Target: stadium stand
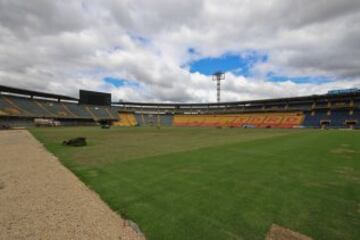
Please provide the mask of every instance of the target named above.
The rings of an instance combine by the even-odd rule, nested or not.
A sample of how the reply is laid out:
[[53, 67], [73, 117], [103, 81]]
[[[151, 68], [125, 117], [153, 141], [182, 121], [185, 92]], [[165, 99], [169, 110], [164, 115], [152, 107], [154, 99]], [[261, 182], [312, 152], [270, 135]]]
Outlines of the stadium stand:
[[0, 128], [1, 130], [2, 126], [17, 127], [33, 127], [34, 125], [33, 121], [29, 119], [20, 118], [12, 117], [1, 117], [0, 120]]
[[10, 97], [12, 98], [14, 103], [22, 109], [24, 109], [28, 112], [33, 116], [35, 116], [44, 117], [48, 115], [47, 112], [42, 109], [36, 104], [35, 104], [33, 100], [25, 98], [15, 97]]
[[195, 126], [220, 127], [250, 127], [273, 128], [290, 128], [301, 125], [304, 118], [303, 114], [299, 112], [293, 113], [277, 113], [255, 114], [257, 113], [249, 114], [234, 114], [198, 115], [175, 115], [174, 120], [174, 126]]
[[335, 128], [345, 128], [349, 127], [352, 125], [357, 128], [360, 117], [360, 115], [358, 115], [359, 110], [358, 109], [354, 110], [346, 109], [334, 109], [332, 110], [319, 110], [305, 113], [305, 117], [304, 126], [309, 127], [321, 127], [322, 123], [327, 123], [328, 127]]
[[160, 125], [163, 126], [172, 126], [173, 124], [173, 116], [171, 115], [160, 115]]
[[132, 113], [119, 113], [118, 117], [118, 121], [113, 122], [114, 127], [115, 126], [130, 127], [135, 126], [137, 125], [137, 121], [135, 115]]
[[8, 107], [5, 109], [3, 109], [11, 115], [24, 116], [32, 115], [28, 111], [23, 109], [16, 104], [13, 100], [12, 97], [7, 96], [3, 96], [2, 98], [4, 103], [6, 103]]
[[[35, 120], [47, 119], [63, 125], [93, 125], [97, 123], [104, 124], [112, 123], [117, 126], [169, 126], [248, 127], [271, 128], [292, 128], [296, 127], [319, 128], [323, 127], [338, 128], [360, 128], [360, 90], [353, 89], [350, 91], [336, 90], [323, 95], [316, 95], [299, 97], [233, 102], [213, 103], [150, 103], [128, 102], [114, 102], [110, 105], [92, 105], [93, 103], [80, 103], [79, 99], [62, 95], [53, 94], [14, 88], [4, 86], [0, 86], [0, 124], [4, 124], [16, 126], [29, 126], [34, 125]], [[110, 94], [98, 93], [103, 96]]]
[[135, 117], [137, 122], [139, 126], [172, 126], [173, 124], [173, 116], [168, 114], [135, 114]]
[[144, 114], [135, 114], [136, 121], [139, 125], [140, 126], [144, 126], [146, 125], [144, 117]]
[[109, 111], [106, 107], [100, 106], [87, 106], [87, 108], [94, 119], [104, 120], [105, 119], [112, 119], [112, 115], [108, 113], [110, 112]]
[[42, 109], [45, 113], [44, 117], [56, 117], [56, 114], [51, 112], [51, 111], [44, 106], [46, 105], [42, 103], [42, 102], [38, 100], [34, 100], [34, 102], [38, 107], [38, 108]]
[[[37, 119], [51, 119], [60, 125], [94, 125], [97, 120], [105, 119], [111, 121], [115, 120], [115, 118], [107, 107], [86, 106], [71, 102], [62, 102], [58, 101], [34, 98], [19, 96], [6, 95], [0, 94], [0, 123], [2, 126], [21, 127], [19, 126], [27, 127], [34, 126]], [[92, 116], [85, 108], [92, 108], [96, 114]]]
[[76, 118], [93, 119], [92, 115], [86, 110], [86, 106], [82, 105], [80, 105], [72, 103], [63, 103], [69, 110], [71, 112], [76, 116]]
[[0, 115], [6, 116], [21, 115], [21, 113], [18, 109], [14, 109], [6, 100], [5, 102], [5, 96], [0, 96]]
[[117, 107], [111, 106], [110, 111], [111, 115], [115, 118], [113, 119], [117, 119], [118, 114], [121, 110], [121, 109]]
[[113, 112], [111, 109], [111, 106], [110, 108], [106, 107], [105, 110], [110, 119], [115, 119]]
[[320, 124], [321, 118], [320, 114], [315, 111], [308, 111], [310, 112], [305, 112], [305, 118], [303, 124], [304, 126], [309, 127], [320, 127]]
[[63, 107], [63, 105], [56, 102], [45, 101], [41, 100], [36, 100], [37, 104], [43, 109], [47, 112], [48, 112], [50, 116], [64, 118], [70, 118], [70, 116], [67, 112]]
[[339, 128], [347, 126], [346, 125], [346, 121], [350, 119], [349, 110], [334, 110], [332, 111], [331, 112], [331, 117], [330, 126], [335, 128]]
[[61, 103], [61, 105], [65, 111], [66, 111], [68, 115], [75, 118], [80, 117], [74, 113], [70, 110], [68, 106], [63, 103]]

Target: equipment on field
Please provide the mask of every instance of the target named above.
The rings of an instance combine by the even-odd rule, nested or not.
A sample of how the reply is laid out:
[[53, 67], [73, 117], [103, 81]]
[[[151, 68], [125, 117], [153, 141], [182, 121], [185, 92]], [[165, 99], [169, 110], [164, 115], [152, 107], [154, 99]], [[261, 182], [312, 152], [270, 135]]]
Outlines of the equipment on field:
[[86, 138], [84, 137], [77, 137], [79, 138], [74, 138], [67, 141], [63, 141], [63, 143], [62, 144], [67, 146], [71, 146], [78, 147], [85, 146], [87, 145]]

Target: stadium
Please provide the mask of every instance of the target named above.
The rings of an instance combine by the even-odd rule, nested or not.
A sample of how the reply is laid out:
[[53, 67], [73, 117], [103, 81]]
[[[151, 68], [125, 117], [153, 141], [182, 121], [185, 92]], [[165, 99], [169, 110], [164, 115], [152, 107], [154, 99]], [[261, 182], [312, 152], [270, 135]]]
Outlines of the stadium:
[[360, 240], [360, 0], [297, 1], [279, 0], [256, 1], [186, 0], [72, 0], [0, 0], [0, 240]]
[[[0, 86], [0, 123], [2, 129], [19, 134], [2, 135], [5, 156], [9, 150], [4, 143], [10, 141], [25, 152], [28, 143], [13, 139], [30, 138], [15, 129], [26, 129], [83, 182], [124, 219], [124, 224], [117, 228], [116, 234], [122, 239], [356, 239], [359, 234], [359, 160], [358, 131], [360, 116], [360, 91], [356, 89], [330, 91], [326, 94], [299, 97], [233, 102], [207, 103], [162, 103], [112, 102], [110, 93], [80, 90], [78, 98], [37, 91]], [[61, 144], [65, 140], [83, 136], [88, 142], [88, 146], [73, 149]], [[98, 229], [96, 233], [86, 230], [85, 238], [91, 237], [110, 239]], [[102, 219], [96, 226], [102, 229], [108, 229], [108, 220]], [[67, 177], [47, 177], [48, 181], [61, 181]], [[64, 230], [60, 227], [55, 236], [62, 236]], [[64, 200], [65, 208], [74, 203]], [[85, 237], [78, 233], [66, 237]], [[77, 225], [86, 223], [82, 219]]]

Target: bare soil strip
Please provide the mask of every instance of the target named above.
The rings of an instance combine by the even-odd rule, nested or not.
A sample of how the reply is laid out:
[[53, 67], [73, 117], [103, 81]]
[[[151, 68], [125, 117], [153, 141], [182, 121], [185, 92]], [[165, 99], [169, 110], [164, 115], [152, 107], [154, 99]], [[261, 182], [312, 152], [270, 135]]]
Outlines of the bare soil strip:
[[107, 206], [94, 192], [90, 190], [81, 182], [52, 155], [46, 151], [40, 143], [32, 137], [30, 133], [24, 130], [15, 131], [0, 131], [0, 239], [101, 239], [132, 240], [145, 239], [142, 235], [137, 233], [129, 224]]
[[279, 226], [273, 223], [266, 237], [266, 240], [311, 240], [313, 239], [309, 237], [297, 232], [295, 232], [291, 230], [284, 227]]

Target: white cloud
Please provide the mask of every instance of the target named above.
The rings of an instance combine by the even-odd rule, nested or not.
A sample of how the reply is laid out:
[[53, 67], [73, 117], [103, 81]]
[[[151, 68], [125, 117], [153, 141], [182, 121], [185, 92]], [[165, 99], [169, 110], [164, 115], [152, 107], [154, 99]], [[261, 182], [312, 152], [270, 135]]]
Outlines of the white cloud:
[[[269, 1], [254, 1], [186, 0], [175, 2], [164, 0], [81, 1], [9, 0], [0, 0], [0, 84], [67, 94], [77, 96], [78, 88], [113, 92], [115, 99], [146, 101], [216, 101], [215, 84], [210, 78], [198, 73], [190, 73], [187, 68], [181, 67], [195, 57], [186, 51], [193, 47], [197, 52], [195, 58], [218, 56], [228, 52], [242, 53], [248, 49], [267, 53], [269, 58], [268, 62], [259, 64], [254, 68], [254, 76], [248, 78], [229, 74], [223, 84], [222, 99], [226, 101], [323, 93], [334, 88], [360, 87], [360, 28], [360, 2], [356, 0], [300, 1], [275, 0]], [[335, 78], [332, 82], [321, 84], [298, 84], [288, 81], [277, 83], [266, 81], [265, 76], [270, 71], [275, 71], [287, 76], [320, 75]], [[103, 82], [103, 78], [108, 76], [137, 81], [142, 87], [136, 88], [129, 86], [118, 88]]]

